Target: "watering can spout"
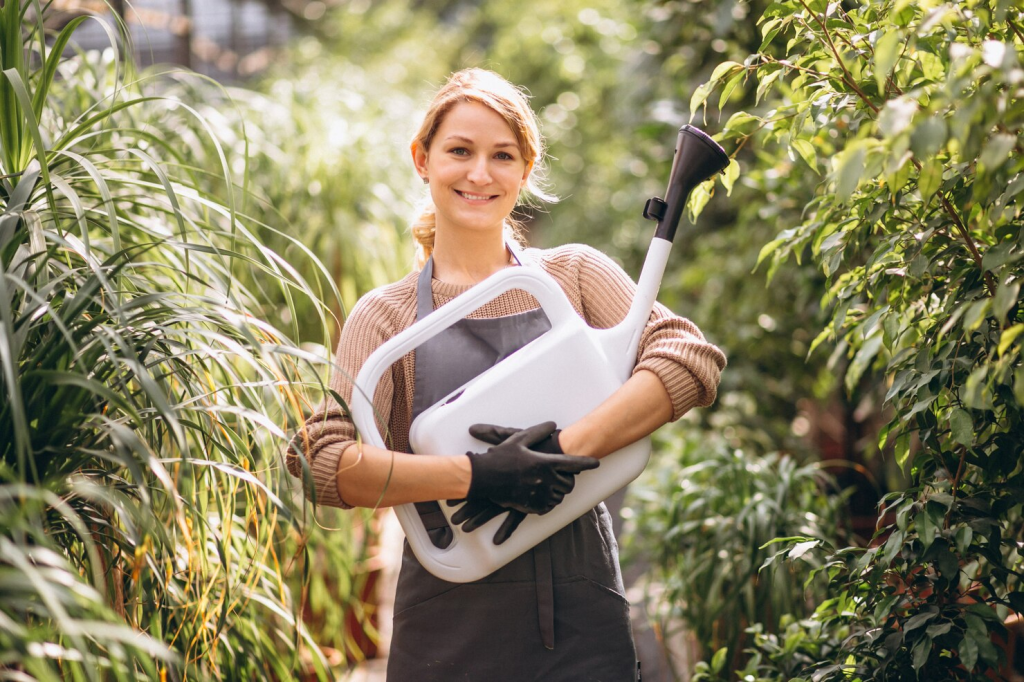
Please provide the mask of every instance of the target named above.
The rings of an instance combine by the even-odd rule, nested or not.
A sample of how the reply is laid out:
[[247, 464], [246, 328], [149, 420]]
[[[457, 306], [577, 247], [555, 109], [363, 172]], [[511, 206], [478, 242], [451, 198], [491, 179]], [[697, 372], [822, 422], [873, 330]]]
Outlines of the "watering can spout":
[[655, 197], [648, 201], [643, 213], [644, 217], [659, 222], [647, 255], [632, 304], [624, 320], [609, 331], [609, 345], [621, 349], [625, 369], [624, 378], [628, 377], [635, 363], [640, 337], [653, 309], [667, 263], [673, 240], [690, 194], [695, 187], [722, 171], [729, 165], [730, 159], [723, 149], [706, 133], [690, 125], [683, 125], [679, 131], [665, 200]]
[[730, 163], [729, 157], [724, 151], [712, 138], [702, 131], [690, 125], [683, 125], [679, 132], [665, 200], [661, 204], [664, 209], [648, 217], [648, 209], [645, 208], [645, 217], [658, 219], [658, 226], [654, 236], [672, 242], [689, 196], [694, 188], [725, 169]]

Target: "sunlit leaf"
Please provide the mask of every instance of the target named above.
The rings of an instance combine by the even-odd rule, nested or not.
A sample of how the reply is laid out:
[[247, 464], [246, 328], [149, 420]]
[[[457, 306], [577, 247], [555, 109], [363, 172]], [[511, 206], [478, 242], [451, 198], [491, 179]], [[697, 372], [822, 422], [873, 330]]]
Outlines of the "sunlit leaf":
[[864, 174], [865, 169], [866, 147], [862, 144], [854, 144], [842, 151], [834, 160], [834, 168], [836, 179], [836, 196], [838, 200], [844, 202], [850, 199]]
[[1018, 323], [1008, 328], [1001, 333], [997, 353], [1001, 358], [1005, 352], [1024, 331], [1024, 323]]
[[900, 31], [893, 30], [882, 34], [875, 43], [874, 50], [874, 74], [878, 91], [884, 91], [888, 75], [895, 65], [904, 46], [903, 36]]

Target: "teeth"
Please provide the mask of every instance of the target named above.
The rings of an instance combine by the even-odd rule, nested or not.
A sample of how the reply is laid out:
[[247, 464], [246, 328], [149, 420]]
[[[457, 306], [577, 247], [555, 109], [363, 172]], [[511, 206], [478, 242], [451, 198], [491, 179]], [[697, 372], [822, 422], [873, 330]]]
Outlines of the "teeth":
[[471, 200], [485, 200], [491, 197], [488, 195], [480, 195], [468, 193], [469, 192], [459, 191], [460, 194], [464, 197]]

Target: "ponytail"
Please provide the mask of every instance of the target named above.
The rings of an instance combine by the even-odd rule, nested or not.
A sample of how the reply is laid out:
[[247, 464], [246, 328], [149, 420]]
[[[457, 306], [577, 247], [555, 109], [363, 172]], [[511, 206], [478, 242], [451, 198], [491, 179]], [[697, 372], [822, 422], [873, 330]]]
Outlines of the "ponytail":
[[416, 243], [415, 265], [417, 270], [422, 269], [433, 252], [436, 230], [436, 210], [432, 202], [428, 198], [418, 217], [411, 227], [412, 235]]

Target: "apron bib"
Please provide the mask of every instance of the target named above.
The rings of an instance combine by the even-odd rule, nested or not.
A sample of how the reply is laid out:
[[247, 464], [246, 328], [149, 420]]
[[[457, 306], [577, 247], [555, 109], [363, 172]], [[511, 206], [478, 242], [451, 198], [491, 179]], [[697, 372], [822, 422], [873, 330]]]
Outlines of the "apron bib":
[[[441, 580], [422, 568], [406, 541], [397, 588], [392, 642], [387, 669], [387, 682], [529, 682], [630, 682], [637, 679], [637, 664], [611, 520], [603, 502], [582, 517], [505, 566], [479, 581], [461, 584]], [[443, 397], [551, 329], [546, 315], [539, 309], [504, 317], [461, 320], [416, 348], [413, 419]], [[448, 547], [453, 534], [436, 501], [415, 505], [435, 546]], [[433, 312], [432, 257], [424, 266], [417, 283], [417, 321]]]

